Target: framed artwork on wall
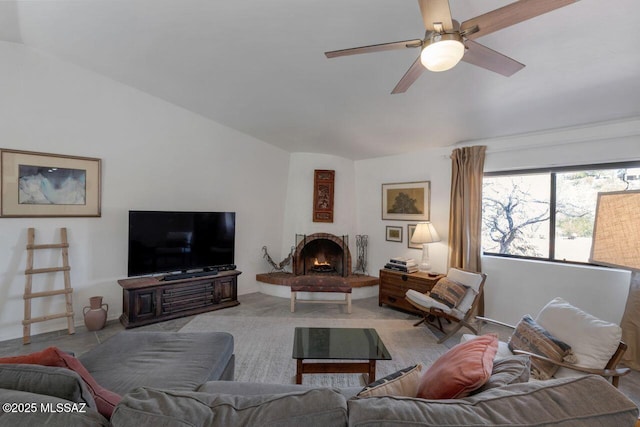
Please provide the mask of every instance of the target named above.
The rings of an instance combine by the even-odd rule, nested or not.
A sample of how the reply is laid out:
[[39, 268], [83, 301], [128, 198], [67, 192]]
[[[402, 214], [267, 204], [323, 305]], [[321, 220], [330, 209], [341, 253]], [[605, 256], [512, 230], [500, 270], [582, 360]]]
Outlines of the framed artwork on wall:
[[396, 226], [386, 226], [386, 239], [387, 241], [398, 242], [402, 242], [402, 227]]
[[411, 239], [415, 230], [417, 226], [417, 224], [408, 224], [407, 227], [407, 244], [408, 248], [418, 249], [422, 249], [423, 245], [421, 244], [411, 243]]
[[334, 190], [335, 170], [315, 170], [314, 173], [313, 218], [313, 222], [333, 222], [334, 202]]
[[101, 159], [93, 158], [3, 149], [0, 149], [0, 216], [6, 217], [101, 217]]
[[388, 220], [428, 221], [430, 214], [430, 181], [417, 182], [382, 184], [382, 220]]

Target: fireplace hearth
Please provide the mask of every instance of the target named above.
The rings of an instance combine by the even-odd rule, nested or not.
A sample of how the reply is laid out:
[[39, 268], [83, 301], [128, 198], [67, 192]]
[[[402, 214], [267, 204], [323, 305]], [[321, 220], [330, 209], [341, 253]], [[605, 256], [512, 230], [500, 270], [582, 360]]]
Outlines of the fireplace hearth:
[[[325, 278], [337, 278], [341, 277], [344, 283], [353, 289], [352, 299], [357, 299], [373, 297], [378, 295], [377, 287], [379, 278], [363, 274], [352, 274], [352, 260], [348, 245], [348, 236], [338, 236], [327, 233], [316, 233], [308, 235], [296, 235], [296, 244], [293, 254], [292, 273], [284, 272], [273, 272], [256, 274], [256, 280], [261, 283], [261, 292], [278, 297], [290, 298], [290, 288], [302, 275], [311, 276], [318, 276], [319, 283]], [[312, 291], [307, 297], [314, 299], [318, 298]], [[326, 299], [326, 294], [322, 292], [322, 299]]]

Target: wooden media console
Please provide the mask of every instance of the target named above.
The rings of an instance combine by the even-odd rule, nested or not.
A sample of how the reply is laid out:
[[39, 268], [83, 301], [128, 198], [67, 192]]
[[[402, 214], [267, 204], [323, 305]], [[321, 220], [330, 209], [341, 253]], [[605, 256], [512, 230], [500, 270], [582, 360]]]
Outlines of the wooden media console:
[[123, 289], [123, 312], [119, 320], [126, 328], [130, 328], [205, 312], [239, 305], [237, 298], [237, 278], [242, 272], [235, 270], [220, 272], [214, 275], [185, 278], [177, 280], [162, 280], [163, 276], [122, 279], [117, 282]]

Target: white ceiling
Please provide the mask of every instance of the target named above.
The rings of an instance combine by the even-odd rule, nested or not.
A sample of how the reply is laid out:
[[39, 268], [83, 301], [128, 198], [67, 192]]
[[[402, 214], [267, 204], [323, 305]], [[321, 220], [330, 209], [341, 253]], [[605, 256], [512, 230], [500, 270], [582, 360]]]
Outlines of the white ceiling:
[[[418, 55], [417, 48], [331, 59], [325, 58], [323, 51], [423, 37], [424, 28], [416, 0], [63, 0], [31, 1], [1, 1], [0, 6], [0, 40], [22, 43], [131, 86], [291, 152], [315, 152], [360, 159], [410, 152], [427, 147], [448, 146], [458, 142], [640, 116], [640, 31], [636, 30], [640, 12], [640, 0], [584, 0], [476, 40], [527, 65], [523, 70], [508, 78], [462, 62], [448, 73], [425, 72], [406, 94], [390, 95], [392, 89]], [[497, 0], [450, 0], [453, 17], [461, 22], [511, 2]]]

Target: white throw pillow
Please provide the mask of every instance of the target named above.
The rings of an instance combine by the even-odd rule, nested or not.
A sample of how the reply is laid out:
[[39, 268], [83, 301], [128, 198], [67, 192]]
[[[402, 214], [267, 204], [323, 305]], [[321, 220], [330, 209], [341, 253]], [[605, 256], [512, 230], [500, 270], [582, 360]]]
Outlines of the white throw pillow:
[[[622, 331], [619, 325], [601, 320], [573, 306], [561, 298], [555, 298], [542, 309], [536, 318], [536, 322], [556, 337], [570, 345], [577, 359], [577, 365], [590, 368], [603, 369], [617, 348], [621, 339]], [[563, 377], [579, 376], [581, 373], [566, 368], [562, 368], [555, 373], [554, 377], [558, 378]]]

